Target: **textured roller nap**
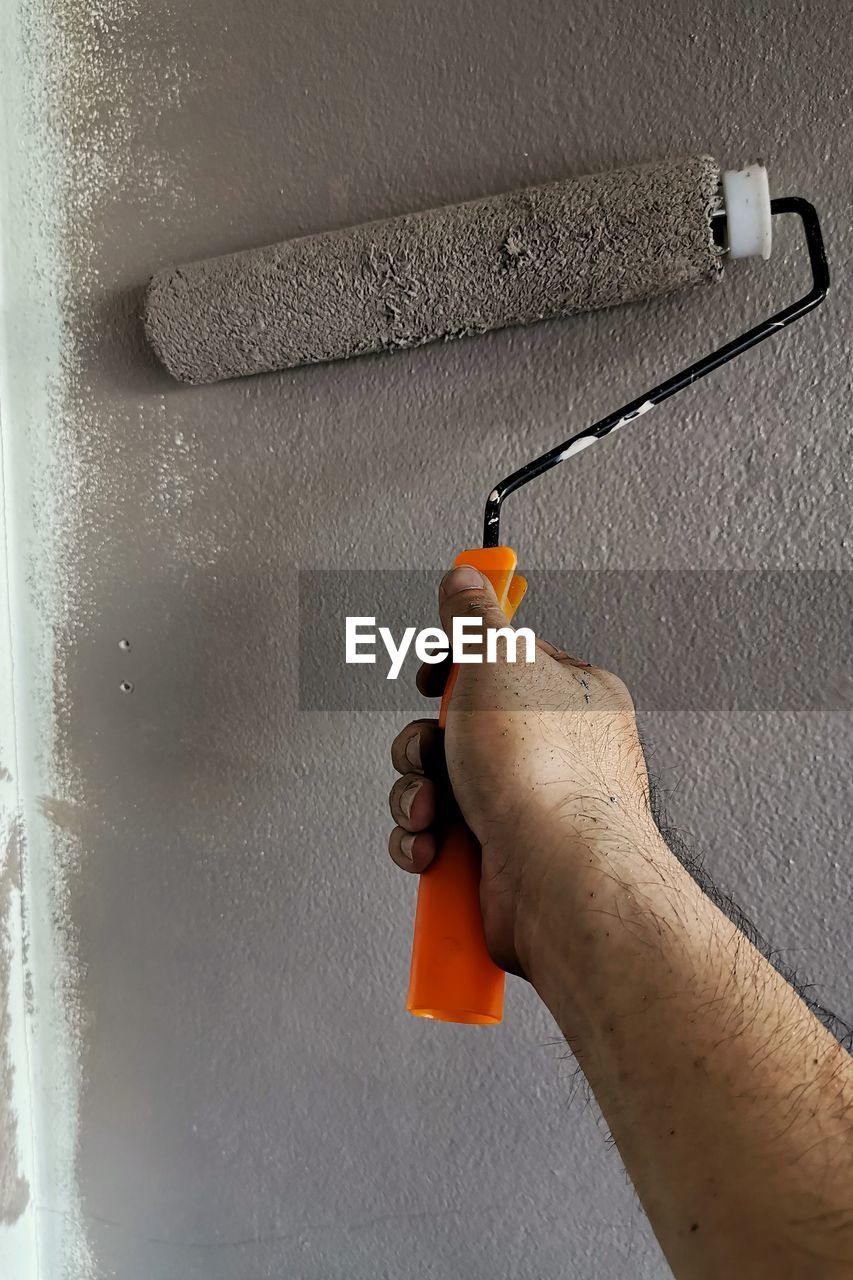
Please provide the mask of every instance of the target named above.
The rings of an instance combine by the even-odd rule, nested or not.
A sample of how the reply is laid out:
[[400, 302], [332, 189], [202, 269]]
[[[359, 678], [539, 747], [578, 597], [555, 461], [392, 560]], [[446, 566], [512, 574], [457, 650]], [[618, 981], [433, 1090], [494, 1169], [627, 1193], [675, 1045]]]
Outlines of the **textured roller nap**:
[[718, 202], [719, 169], [711, 157], [698, 158], [597, 175], [299, 239], [163, 271], [152, 279], [147, 294], [145, 323], [149, 339], [166, 368], [179, 380], [198, 383], [379, 351], [398, 349], [669, 293], [718, 274], [721, 260], [711, 234], [710, 216]]

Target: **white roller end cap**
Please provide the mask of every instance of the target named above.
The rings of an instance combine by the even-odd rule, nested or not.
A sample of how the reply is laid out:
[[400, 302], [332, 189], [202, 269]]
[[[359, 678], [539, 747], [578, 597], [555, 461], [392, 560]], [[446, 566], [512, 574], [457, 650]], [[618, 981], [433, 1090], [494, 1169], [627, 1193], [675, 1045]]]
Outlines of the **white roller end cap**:
[[732, 258], [760, 257], [766, 260], [770, 257], [772, 242], [772, 223], [768, 177], [766, 169], [762, 165], [754, 164], [740, 170], [725, 171], [722, 176], [723, 193], [727, 223], [727, 233], [729, 253]]

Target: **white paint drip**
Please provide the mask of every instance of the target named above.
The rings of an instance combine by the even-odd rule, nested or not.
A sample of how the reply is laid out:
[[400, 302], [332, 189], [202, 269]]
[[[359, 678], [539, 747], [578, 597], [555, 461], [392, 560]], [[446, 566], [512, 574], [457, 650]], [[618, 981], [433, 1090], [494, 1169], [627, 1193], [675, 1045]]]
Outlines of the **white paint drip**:
[[611, 429], [611, 433], [622, 428], [632, 422], [646, 413], [654, 407], [654, 402], [650, 401], [645, 401], [635, 410], [623, 416]]
[[[579, 453], [602, 438], [607, 438], [592, 435], [573, 440], [569, 445], [560, 455], [557, 461], [562, 462]], [[646, 413], [654, 407], [654, 401], [645, 401], [634, 411], [625, 415], [610, 428], [608, 435], [630, 423]]]
[[561, 452], [558, 461], [561, 462], [579, 453], [597, 441], [597, 437], [593, 436], [587, 436], [572, 441], [566, 449]]
[[638, 408], [631, 413], [624, 416], [614, 428], [617, 429], [642, 416], [654, 407], [654, 401], [647, 400], [641, 404]]

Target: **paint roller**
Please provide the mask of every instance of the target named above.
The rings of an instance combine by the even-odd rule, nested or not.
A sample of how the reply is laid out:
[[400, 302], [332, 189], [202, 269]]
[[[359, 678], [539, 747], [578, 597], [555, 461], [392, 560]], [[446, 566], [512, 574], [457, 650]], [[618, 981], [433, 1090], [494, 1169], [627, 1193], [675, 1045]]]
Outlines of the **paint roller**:
[[[499, 529], [503, 500], [524, 484], [630, 422], [812, 310], [826, 295], [829, 279], [819, 221], [813, 206], [799, 196], [770, 200], [767, 172], [760, 164], [722, 174], [713, 158], [702, 156], [575, 179], [299, 239], [168, 269], [154, 276], [147, 291], [144, 322], [150, 344], [173, 377], [195, 384], [383, 351], [393, 351], [664, 295], [721, 277], [730, 259], [770, 256], [774, 215], [795, 215], [802, 226], [812, 277], [809, 290], [799, 299], [508, 476], [490, 490], [485, 506], [483, 546], [462, 552], [455, 563], [473, 564], [488, 576], [509, 621], [527, 589], [512, 548], [500, 545]], [[479, 847], [458, 815], [447, 820], [433, 865], [420, 877], [407, 1007], [415, 1015], [460, 1023], [493, 1024], [502, 1019], [504, 976], [488, 955], [479, 908]], [[443, 727], [456, 673], [451, 671], [438, 720]]]

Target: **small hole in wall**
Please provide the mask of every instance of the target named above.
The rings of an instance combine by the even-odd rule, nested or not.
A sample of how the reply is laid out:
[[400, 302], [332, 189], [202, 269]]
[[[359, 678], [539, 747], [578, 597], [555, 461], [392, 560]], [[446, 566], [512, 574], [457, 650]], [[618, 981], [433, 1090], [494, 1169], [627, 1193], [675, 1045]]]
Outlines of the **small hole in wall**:
[[126, 681], [122, 681], [120, 685], [120, 690], [124, 693], [129, 693], [133, 692], [134, 686], [132, 682]]
[[131, 651], [131, 641], [125, 638], [119, 641], [118, 647], [123, 651]]

